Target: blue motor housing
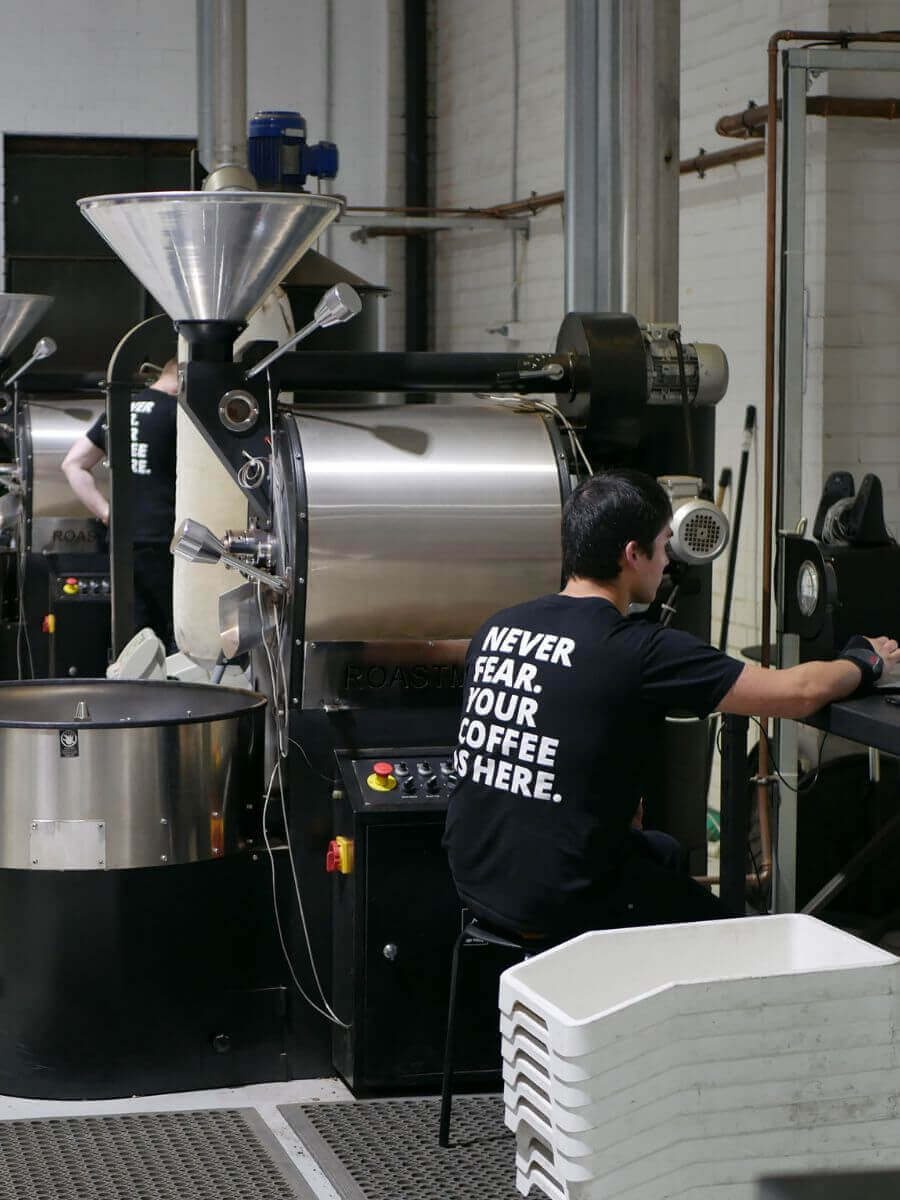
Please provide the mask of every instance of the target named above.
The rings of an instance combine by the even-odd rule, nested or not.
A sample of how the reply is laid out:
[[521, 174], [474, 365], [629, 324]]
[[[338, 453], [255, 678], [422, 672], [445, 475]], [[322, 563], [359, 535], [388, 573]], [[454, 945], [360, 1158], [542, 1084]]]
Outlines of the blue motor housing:
[[248, 166], [261, 188], [269, 190], [294, 190], [302, 188], [308, 175], [330, 180], [337, 176], [339, 159], [337, 145], [323, 141], [311, 146], [307, 142], [307, 123], [299, 112], [278, 110], [258, 112], [250, 119], [248, 141]]

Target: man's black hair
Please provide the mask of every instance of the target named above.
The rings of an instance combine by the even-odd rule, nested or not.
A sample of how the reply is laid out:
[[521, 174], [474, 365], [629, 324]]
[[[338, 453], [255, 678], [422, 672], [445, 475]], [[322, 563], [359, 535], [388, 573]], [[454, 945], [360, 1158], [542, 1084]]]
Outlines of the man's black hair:
[[611, 581], [620, 573], [619, 559], [627, 543], [634, 540], [648, 557], [652, 555], [654, 541], [671, 517], [672, 510], [668, 495], [658, 482], [650, 476], [632, 469], [622, 468], [598, 473], [581, 483], [570, 496], [564, 507], [562, 521], [563, 574], [566, 580], [574, 576], [599, 582]]

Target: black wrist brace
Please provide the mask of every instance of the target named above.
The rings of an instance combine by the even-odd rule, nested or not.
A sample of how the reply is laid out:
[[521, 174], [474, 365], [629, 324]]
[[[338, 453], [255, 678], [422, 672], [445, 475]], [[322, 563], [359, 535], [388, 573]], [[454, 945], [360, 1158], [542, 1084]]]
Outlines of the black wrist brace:
[[862, 678], [859, 687], [854, 691], [853, 696], [863, 696], [872, 691], [883, 670], [883, 660], [867, 639], [859, 635], [852, 635], [836, 659], [850, 661], [859, 668], [862, 674]]

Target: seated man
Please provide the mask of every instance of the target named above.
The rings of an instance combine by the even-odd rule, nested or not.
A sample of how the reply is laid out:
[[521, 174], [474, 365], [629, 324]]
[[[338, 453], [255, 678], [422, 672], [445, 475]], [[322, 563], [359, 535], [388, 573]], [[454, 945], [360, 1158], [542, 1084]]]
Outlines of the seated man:
[[658, 724], [669, 709], [799, 718], [873, 683], [883, 664], [900, 660], [895, 640], [853, 638], [839, 659], [772, 671], [738, 662], [689, 634], [642, 619], [627, 619], [629, 605], [653, 601], [666, 566], [671, 514], [668, 496], [655, 480], [634, 470], [601, 472], [580, 485], [565, 504], [562, 526], [564, 589], [492, 616], [473, 637], [467, 657], [462, 716], [454, 762], [460, 781], [450, 798], [444, 842], [459, 896], [475, 913], [517, 933], [560, 940], [591, 929], [712, 919], [732, 915], [705, 889], [664, 862], [656, 847], [632, 824], [640, 811], [642, 763], [658, 752]]

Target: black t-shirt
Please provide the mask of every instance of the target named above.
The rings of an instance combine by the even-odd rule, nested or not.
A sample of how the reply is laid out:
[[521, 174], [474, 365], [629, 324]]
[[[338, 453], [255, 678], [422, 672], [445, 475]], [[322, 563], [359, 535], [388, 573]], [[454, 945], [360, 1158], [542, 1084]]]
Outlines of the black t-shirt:
[[601, 598], [549, 595], [501, 612], [489, 619], [473, 637], [467, 657], [462, 717], [454, 763], [461, 780], [450, 798], [444, 842], [460, 897], [515, 928], [541, 932], [565, 924], [581, 903], [602, 892], [623, 855], [630, 825], [642, 795], [643, 765], [661, 752], [661, 721], [667, 710], [680, 709], [703, 717], [717, 707], [744, 666], [691, 635], [647, 621], [623, 618], [611, 602]]
[[[132, 398], [130, 409], [130, 446], [133, 495], [133, 515], [132, 540], [136, 542], [169, 542], [174, 530], [176, 450], [176, 397], [154, 388], [148, 388]], [[102, 414], [86, 432], [87, 438], [101, 450], [106, 451], [106, 415]]]

